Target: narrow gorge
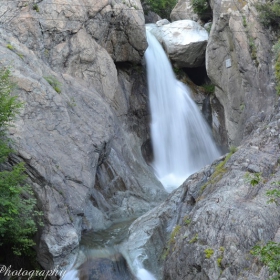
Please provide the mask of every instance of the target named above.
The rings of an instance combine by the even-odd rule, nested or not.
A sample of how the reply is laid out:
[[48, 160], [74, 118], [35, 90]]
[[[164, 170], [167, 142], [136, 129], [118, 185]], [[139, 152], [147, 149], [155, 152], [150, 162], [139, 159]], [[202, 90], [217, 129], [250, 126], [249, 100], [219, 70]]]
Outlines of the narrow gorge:
[[[263, 247], [272, 256], [280, 246], [280, 214], [279, 207], [280, 167], [280, 148], [279, 53], [278, 32], [276, 24], [264, 20], [265, 3], [254, 1], [208, 1], [182, 0], [175, 1], [137, 0], [32, 0], [2, 1], [0, 6], [0, 67], [4, 74], [9, 72], [11, 87], [7, 87], [20, 103], [14, 117], [9, 119], [7, 127], [1, 127], [0, 140], [9, 138], [9, 145], [13, 150], [4, 161], [0, 152], [0, 188], [4, 188], [5, 173], [23, 164], [24, 182], [15, 188], [29, 186], [33, 191], [21, 193], [21, 199], [33, 201], [36, 206], [32, 211], [38, 216], [36, 234], [30, 234], [29, 255], [17, 244], [4, 243], [11, 237], [5, 229], [4, 210], [9, 205], [4, 194], [0, 195], [0, 250], [0, 279], [12, 279], [3, 268], [50, 271], [57, 268], [63, 275], [49, 275], [48, 279], [81, 280], [217, 280], [255, 280], [280, 279], [278, 255], [266, 262]], [[0, 95], [6, 92], [3, 75], [1, 71]], [[23, 220], [25, 211], [16, 215]], [[22, 255], [16, 255], [15, 245]]]

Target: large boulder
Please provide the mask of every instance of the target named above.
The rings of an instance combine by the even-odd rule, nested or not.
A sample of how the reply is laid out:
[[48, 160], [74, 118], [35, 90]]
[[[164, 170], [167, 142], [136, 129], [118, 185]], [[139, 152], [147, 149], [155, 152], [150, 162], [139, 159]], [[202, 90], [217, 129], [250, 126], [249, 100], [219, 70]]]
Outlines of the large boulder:
[[205, 52], [207, 44], [208, 36], [208, 32], [196, 22], [191, 20], [180, 20], [172, 23], [162, 24], [162, 21], [158, 22], [154, 25], [149, 25], [148, 29], [158, 40], [163, 46], [170, 59], [174, 62], [177, 67], [186, 67], [190, 68], [203, 66], [205, 63]]
[[171, 20], [171, 21], [175, 21], [188, 19], [196, 21], [198, 20], [198, 16], [193, 10], [192, 3], [191, 5], [191, 0], [179, 0], [175, 7], [173, 9], [170, 16]]

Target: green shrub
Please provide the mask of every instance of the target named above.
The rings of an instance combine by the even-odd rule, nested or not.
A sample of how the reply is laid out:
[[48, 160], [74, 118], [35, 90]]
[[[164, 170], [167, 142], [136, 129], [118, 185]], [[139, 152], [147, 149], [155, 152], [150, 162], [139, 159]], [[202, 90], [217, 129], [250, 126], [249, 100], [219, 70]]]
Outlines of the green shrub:
[[190, 225], [192, 221], [189, 217], [185, 217], [184, 219], [184, 223], [186, 226]]
[[189, 244], [192, 244], [198, 241], [198, 234], [194, 234], [196, 235], [189, 241]]
[[276, 91], [279, 96], [280, 94], [280, 41], [279, 39], [275, 45], [274, 45], [273, 49], [275, 60], [274, 70], [275, 74], [276, 82]]
[[52, 76], [45, 76], [44, 78], [53, 88], [57, 93], [61, 93], [61, 86], [62, 84], [58, 81], [56, 77]]
[[162, 259], [167, 259], [165, 258], [169, 255], [170, 249], [172, 245], [173, 244], [174, 244], [176, 240], [176, 236], [177, 236], [181, 228], [181, 226], [180, 225], [176, 225], [173, 230], [170, 236], [169, 240], [167, 244], [167, 247], [163, 250]]
[[204, 250], [205, 256], [206, 258], [210, 259], [213, 254], [214, 254], [214, 250], [210, 248]]
[[170, 241], [171, 243], [175, 243], [175, 239], [181, 228], [181, 226], [180, 225], [176, 225], [173, 230], [170, 237]]
[[38, 4], [34, 4], [32, 8], [34, 10], [38, 13], [40, 12]]
[[191, 0], [192, 6], [195, 13], [197, 13], [199, 17], [203, 20], [207, 20], [211, 18], [212, 17], [212, 13], [211, 8], [208, 1], [206, 0]]
[[257, 57], [257, 48], [255, 44], [254, 38], [250, 36], [249, 37], [249, 49], [252, 60], [254, 60], [255, 61], [257, 66], [259, 65], [259, 63]]
[[10, 50], [14, 50], [14, 48], [11, 44], [7, 44], [6, 47]]
[[247, 184], [248, 182], [251, 186], [255, 186], [258, 185], [262, 180], [262, 178], [261, 173], [254, 173], [252, 174], [248, 172], [245, 175], [245, 180]]
[[230, 149], [230, 154], [232, 154], [236, 152], [237, 151], [237, 147], [236, 146], [232, 146], [231, 144], [229, 151]]
[[269, 1], [265, 3], [260, 3], [256, 4], [256, 8], [259, 13], [259, 18], [261, 23], [266, 27], [270, 27], [270, 26], [276, 29], [278, 29], [280, 26], [280, 4], [279, 0], [271, 2]]
[[266, 245], [262, 246], [258, 245], [254, 246], [252, 250], [251, 249], [251, 254], [257, 256], [263, 264], [267, 266], [269, 268], [269, 272], [272, 277], [269, 279], [275, 280], [279, 280], [280, 278], [280, 244], [272, 241], [269, 241]]
[[212, 27], [212, 23], [211, 23], [206, 27], [205, 28], [208, 33], [210, 33]]
[[242, 22], [244, 27], [246, 28], [247, 27], [247, 23], [246, 18], [245, 16], [242, 16]]
[[144, 3], [143, 8], [144, 6], [144, 10], [146, 13], [148, 9], [145, 9], [145, 6], [148, 6], [150, 10], [158, 14], [161, 18], [165, 18], [169, 19], [170, 14], [172, 10], [175, 6], [177, 2], [177, 0], [145, 0]]
[[215, 89], [215, 85], [213, 84], [205, 84], [201, 86], [204, 88], [204, 89], [206, 93], [210, 94], [214, 93]]
[[23, 103], [18, 102], [17, 97], [9, 95], [15, 86], [10, 80], [10, 73], [9, 69], [1, 69], [0, 72], [0, 167], [1, 165], [0, 177], [0, 251], [3, 247], [12, 249], [13, 253], [17, 255], [30, 253], [30, 249], [34, 244], [32, 237], [37, 230], [34, 218], [39, 216], [39, 212], [35, 211], [36, 200], [32, 198], [33, 194], [30, 187], [23, 184], [26, 176], [24, 174], [25, 169], [23, 163], [18, 164], [14, 166], [9, 170], [3, 170], [2, 166], [6, 162], [9, 155], [12, 151], [9, 147], [9, 142], [6, 136], [6, 129], [19, 111]]
[[[278, 201], [280, 197], [280, 189], [273, 189], [268, 191], [267, 190], [266, 194], [269, 198], [270, 199], [266, 202], [269, 203], [275, 203], [277, 205], [279, 204]], [[274, 185], [275, 185], [279, 187], [280, 185], [280, 181], [276, 182], [271, 183]]]

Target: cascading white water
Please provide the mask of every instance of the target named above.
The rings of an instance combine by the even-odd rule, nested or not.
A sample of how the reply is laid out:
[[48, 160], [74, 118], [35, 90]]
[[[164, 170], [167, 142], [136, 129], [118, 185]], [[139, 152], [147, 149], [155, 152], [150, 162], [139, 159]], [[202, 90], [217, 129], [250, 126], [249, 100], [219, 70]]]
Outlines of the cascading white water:
[[145, 58], [147, 66], [150, 107], [152, 119], [151, 126], [151, 133], [154, 156], [153, 166], [157, 177], [162, 183], [167, 191], [171, 191], [181, 185], [187, 177], [219, 157], [219, 152], [211, 137], [211, 133], [200, 111], [190, 96], [190, 91], [187, 86], [177, 80], [174, 74], [170, 63], [162, 47], [155, 37], [147, 30], [148, 48], [145, 53]]

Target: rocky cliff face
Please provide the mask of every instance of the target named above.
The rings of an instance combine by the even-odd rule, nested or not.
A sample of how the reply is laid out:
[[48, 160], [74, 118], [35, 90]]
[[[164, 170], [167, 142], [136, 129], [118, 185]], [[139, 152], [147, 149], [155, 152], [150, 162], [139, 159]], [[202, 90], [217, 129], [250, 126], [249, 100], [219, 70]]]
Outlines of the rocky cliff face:
[[[185, 183], [171, 194], [166, 201], [134, 222], [130, 228], [130, 235], [127, 245], [131, 252], [145, 252], [147, 256], [144, 261], [145, 266], [161, 279], [212, 279], [244, 279], [269, 279], [269, 271], [250, 252], [253, 247], [260, 242], [264, 244], [270, 240], [279, 242], [279, 213], [277, 204], [268, 204], [267, 191], [275, 188], [275, 182], [279, 182], [279, 124], [280, 120], [279, 101], [277, 105], [273, 81], [271, 49], [272, 43], [269, 39], [268, 35], [258, 21], [256, 11], [252, 2], [211, 1], [214, 17], [206, 53], [206, 63], [208, 75], [216, 86], [215, 96], [212, 100], [213, 124], [224, 115], [225, 126], [227, 130], [228, 144], [241, 144], [236, 152], [223, 157], [187, 179]], [[141, 237], [139, 242], [133, 242], [135, 236]], [[257, 184], [253, 187], [252, 180], [257, 178]], [[218, 123], [215, 131], [219, 130]]]
[[[255, 8], [255, 1], [243, 2], [245, 1], [227, 1], [219, 0], [210, 2], [213, 14], [213, 19], [206, 52], [206, 65], [207, 73], [212, 82], [216, 85], [215, 95], [222, 107], [219, 111], [224, 111], [224, 117], [219, 117], [220, 121], [224, 119], [228, 145], [239, 145], [242, 139], [250, 133], [259, 119], [264, 117], [271, 113], [275, 97], [274, 84], [272, 66], [272, 57], [271, 53], [272, 45], [268, 32], [263, 28], [259, 22], [257, 12]], [[180, 0], [171, 15], [172, 20], [186, 19], [190, 19], [194, 16], [190, 1], [186, 0]], [[217, 102], [214, 102], [213, 107], [216, 107]], [[212, 117], [217, 120], [217, 115]], [[218, 141], [224, 142], [223, 138]], [[222, 123], [217, 125], [223, 127]], [[215, 131], [220, 131], [217, 127]], [[213, 126], [217, 126], [214, 122]]]
[[170, 16], [171, 20], [174, 21], [189, 19], [196, 21], [199, 19], [197, 14], [195, 13], [194, 13], [192, 5], [190, 0], [179, 0], [175, 7], [173, 9]]
[[25, 2], [6, 2], [0, 7], [1, 15], [0, 62], [2, 66], [11, 66], [14, 80], [18, 86], [16, 93], [24, 103], [24, 108], [10, 131], [17, 152], [12, 158], [12, 162], [25, 161], [30, 183], [35, 190], [39, 206], [44, 211], [44, 226], [38, 236], [38, 260], [48, 270], [57, 265], [65, 268], [69, 265], [79, 243], [82, 230], [96, 230], [106, 228], [115, 220], [139, 215], [153, 207], [165, 197], [165, 192], [154, 176], [142, 157], [141, 147], [149, 138], [148, 127], [147, 98], [145, 88], [145, 78], [139, 65], [146, 46], [144, 22], [140, 1], [67, 1], [57, 1]]
[[[268, 37], [267, 33], [259, 23], [256, 10], [254, 6], [254, 1], [245, 2], [211, 1], [211, 6], [213, 10], [213, 21], [206, 53], [206, 67], [209, 76], [216, 86], [215, 94], [224, 107], [226, 127], [228, 134], [228, 144], [238, 145], [244, 136], [248, 135], [252, 130], [255, 121], [261, 117], [259, 113], [263, 111], [264, 115], [271, 113], [272, 107], [275, 97], [272, 71], [271, 54], [272, 44]], [[231, 67], [226, 67], [226, 60], [230, 60]]]
[[[280, 113], [278, 105], [269, 122], [258, 122], [256, 131], [247, 138], [234, 154], [222, 157], [210, 166], [205, 167], [201, 172], [194, 174], [187, 179], [185, 183], [171, 194], [166, 201], [134, 222], [130, 229], [130, 237], [127, 244], [129, 248], [133, 248], [132, 252], [141, 249], [147, 253], [148, 257], [145, 261], [145, 265], [158, 276], [158, 279], [199, 279], [203, 280], [228, 279], [269, 279], [268, 270], [249, 253], [253, 246], [260, 242], [265, 242], [272, 240], [279, 242], [279, 231], [280, 227], [278, 206], [274, 204], [267, 204], [268, 198], [265, 192], [276, 187], [274, 183], [279, 181], [280, 176], [279, 161], [279, 133]], [[257, 173], [261, 173], [257, 185], [253, 186], [246, 178], [248, 173], [250, 178], [257, 178]], [[132, 242], [134, 236], [141, 236], [139, 243]]]
[[[115, 220], [137, 216], [151, 209], [165, 198], [166, 194], [143, 159], [142, 153], [150, 161], [147, 98], [144, 74], [140, 64], [146, 45], [144, 18], [139, 0], [69, 1], [45, 0], [40, 2], [8, 1], [0, 6], [0, 66], [12, 67], [13, 77], [18, 86], [16, 93], [24, 103], [24, 108], [10, 130], [16, 152], [10, 159], [10, 163], [25, 161], [30, 183], [35, 191], [39, 207], [44, 213], [44, 226], [38, 234], [37, 247], [39, 261], [45, 269], [50, 269], [57, 265], [63, 268], [68, 266], [74, 257], [83, 230], [98, 230], [106, 228]], [[214, 18], [206, 53], [207, 73], [216, 86], [215, 95], [212, 99], [213, 120], [224, 120], [229, 144], [239, 144], [242, 138], [246, 138], [236, 153], [229, 158], [223, 158], [193, 175], [161, 204], [134, 222], [130, 229], [130, 235], [126, 244], [132, 261], [140, 252], [144, 260], [144, 265], [161, 279], [268, 279], [268, 272], [248, 252], [258, 241], [279, 240], [279, 215], [275, 205], [268, 205], [265, 193], [280, 176], [278, 165], [280, 114], [278, 104], [273, 112], [274, 94], [271, 61], [271, 44], [257, 20], [253, 2], [233, 2], [217, 0], [211, 2]], [[245, 172], [260, 173], [262, 177], [257, 186], [253, 187], [245, 180]], [[227, 58], [231, 66], [226, 67]], [[220, 126], [216, 124], [217, 135]]]

